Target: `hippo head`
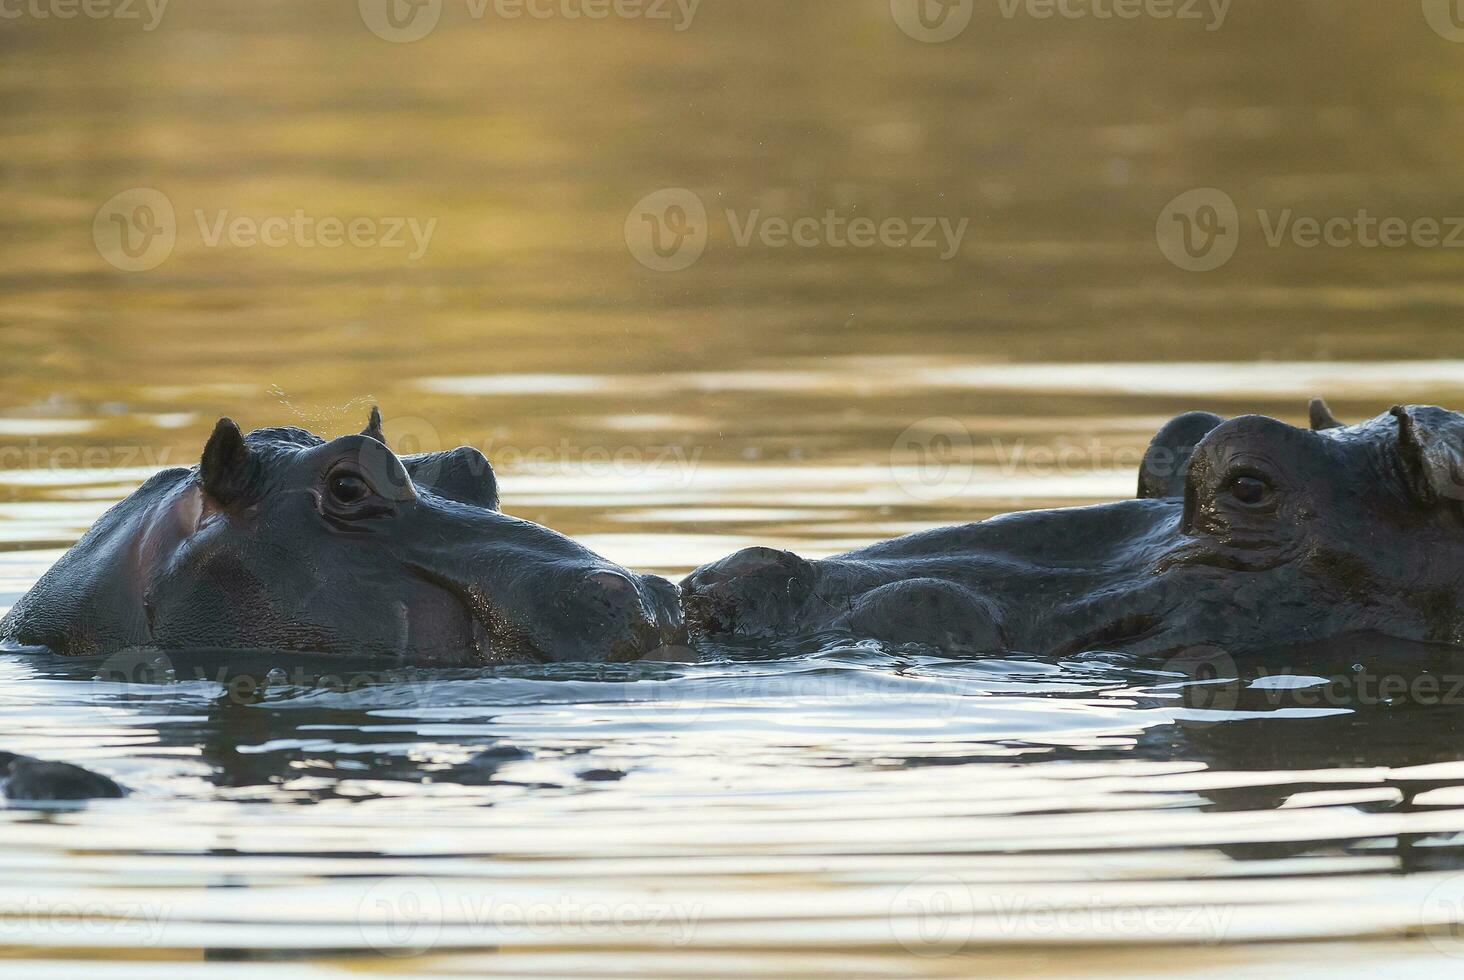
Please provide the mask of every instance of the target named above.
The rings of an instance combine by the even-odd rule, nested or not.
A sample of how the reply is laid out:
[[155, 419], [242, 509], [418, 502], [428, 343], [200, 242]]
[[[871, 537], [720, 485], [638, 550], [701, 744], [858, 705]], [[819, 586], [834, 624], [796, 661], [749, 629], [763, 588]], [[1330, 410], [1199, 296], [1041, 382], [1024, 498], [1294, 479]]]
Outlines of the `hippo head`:
[[[1309, 430], [1257, 415], [1228, 419], [1197, 413], [1175, 419], [1155, 438], [1140, 473], [1140, 497], [1182, 499], [1177, 531], [1155, 564], [1159, 572], [1220, 574], [1233, 631], [1246, 619], [1319, 623], [1329, 632], [1373, 631], [1416, 641], [1464, 644], [1464, 415], [1431, 406], [1400, 406], [1361, 424], [1343, 426], [1319, 400], [1313, 403]], [[1207, 589], [1200, 586], [1190, 596], [1202, 606]], [[1244, 591], [1250, 581], [1259, 591], [1252, 597]], [[1236, 578], [1228, 572], [1269, 574]], [[1249, 613], [1235, 600], [1254, 602]]]
[[[220, 419], [196, 468], [160, 474], [106, 516], [12, 611], [0, 631], [6, 638], [81, 653], [140, 643], [168, 648], [249, 647], [384, 656], [419, 664], [477, 664], [516, 661], [638, 660], [677, 640], [681, 630], [676, 587], [661, 578], [634, 574], [551, 529], [500, 512], [495, 474], [484, 455], [472, 449], [399, 457], [387, 448], [376, 411], [364, 432], [327, 441], [299, 428], [270, 428], [243, 435], [233, 421]], [[75, 606], [82, 595], [97, 611], [67, 616], [56, 604]]]

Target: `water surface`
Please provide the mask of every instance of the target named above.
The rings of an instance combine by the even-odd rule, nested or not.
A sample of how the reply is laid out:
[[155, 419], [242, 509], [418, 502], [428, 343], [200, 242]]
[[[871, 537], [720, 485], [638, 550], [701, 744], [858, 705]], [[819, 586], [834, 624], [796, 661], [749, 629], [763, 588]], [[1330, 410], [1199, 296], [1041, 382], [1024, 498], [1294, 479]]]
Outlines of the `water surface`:
[[[1313, 394], [1353, 421], [1402, 400], [1464, 405], [1457, 254], [1447, 250], [1269, 247], [1256, 213], [1459, 215], [1464, 47], [1438, 37], [1414, 4], [1236, 2], [1219, 30], [1181, 21], [1034, 20], [981, 5], [964, 35], [936, 46], [903, 35], [882, 1], [705, 2], [686, 31], [652, 21], [478, 18], [450, 2], [430, 36], [400, 45], [373, 36], [352, 4], [179, 4], [150, 32], [116, 21], [0, 20], [0, 340], [0, 602], [9, 605], [101, 512], [158, 467], [192, 463], [217, 416], [349, 433], [377, 402], [401, 451], [474, 444], [496, 462], [507, 510], [574, 534], [615, 560], [672, 576], [754, 542], [821, 556], [908, 531], [1020, 509], [1127, 497], [1146, 439], [1176, 411], [1265, 412], [1299, 423]], [[701, 663], [451, 672], [281, 671], [245, 691], [208, 663], [3, 658], [0, 748], [89, 765], [130, 786], [132, 796], [68, 811], [0, 811], [0, 945], [28, 976], [223, 976], [241, 961], [271, 959], [281, 976], [373, 972], [706, 976], [1069, 974], [1379, 975], [1454, 967], [1464, 890], [1464, 719], [1447, 664], [1393, 666], [1368, 657], [1218, 678], [1095, 651], [1060, 663], [1010, 656], [950, 660], [933, 651], [814, 638], [781, 658], [755, 648], [705, 650]], [[970, 219], [953, 258], [914, 249], [740, 246], [725, 213], [818, 216]], [[218, 219], [296, 214], [436, 222], [423, 255], [387, 248], [209, 244]], [[1177, 193], [1208, 186], [1231, 195], [1246, 223], [1235, 259], [1207, 274], [1176, 269], [1155, 244], [1156, 218]], [[624, 231], [636, 202], [666, 187], [690, 190], [710, 209], [707, 250], [689, 269], [658, 273], [637, 261]], [[177, 214], [173, 252], [149, 272], [117, 269], [92, 238], [98, 208], [134, 187], [163, 193]], [[1388, 671], [1441, 682], [1384, 694], [1375, 681]]]

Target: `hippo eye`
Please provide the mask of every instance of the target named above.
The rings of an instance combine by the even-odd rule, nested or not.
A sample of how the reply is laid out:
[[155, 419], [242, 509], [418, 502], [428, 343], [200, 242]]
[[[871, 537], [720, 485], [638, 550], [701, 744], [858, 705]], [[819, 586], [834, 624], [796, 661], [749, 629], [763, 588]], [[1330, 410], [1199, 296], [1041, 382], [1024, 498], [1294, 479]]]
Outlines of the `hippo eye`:
[[328, 481], [328, 491], [333, 501], [338, 504], [349, 505], [357, 503], [363, 500], [371, 494], [371, 489], [364, 479], [352, 472], [334, 474]]
[[1232, 477], [1226, 485], [1226, 490], [1229, 495], [1242, 504], [1249, 506], [1256, 506], [1266, 503], [1272, 495], [1273, 489], [1269, 482], [1261, 477], [1248, 474], [1241, 474]]
[[354, 466], [342, 465], [327, 474], [317, 495], [318, 505], [323, 516], [334, 523], [348, 522], [352, 524], [372, 518], [389, 515], [394, 512], [395, 506], [392, 501], [382, 497], [376, 485]]

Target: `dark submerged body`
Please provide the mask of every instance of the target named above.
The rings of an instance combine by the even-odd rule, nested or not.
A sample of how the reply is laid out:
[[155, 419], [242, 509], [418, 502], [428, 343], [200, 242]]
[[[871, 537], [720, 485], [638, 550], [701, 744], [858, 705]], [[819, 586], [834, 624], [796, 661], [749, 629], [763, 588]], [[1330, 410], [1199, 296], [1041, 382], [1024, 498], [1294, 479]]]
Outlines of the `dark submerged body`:
[[7, 800], [17, 803], [67, 802], [106, 798], [119, 798], [126, 795], [126, 790], [108, 777], [68, 763], [47, 761], [7, 752], [0, 752], [0, 785]]
[[1051, 656], [1099, 648], [1160, 655], [1208, 644], [1239, 653], [1300, 646], [1347, 635], [1374, 634], [1425, 644], [1464, 644], [1464, 526], [1459, 501], [1464, 495], [1464, 416], [1431, 407], [1400, 407], [1361, 425], [1341, 426], [1318, 401], [1310, 432], [1258, 415], [1228, 420], [1197, 412], [1174, 419], [1156, 437], [1141, 468], [1138, 499], [1105, 505], [1007, 515], [974, 524], [922, 532], [816, 562], [764, 548], [749, 549], [696, 570], [682, 584], [684, 610], [694, 634], [782, 638], [831, 628], [890, 642], [931, 644], [953, 652], [1016, 651]]

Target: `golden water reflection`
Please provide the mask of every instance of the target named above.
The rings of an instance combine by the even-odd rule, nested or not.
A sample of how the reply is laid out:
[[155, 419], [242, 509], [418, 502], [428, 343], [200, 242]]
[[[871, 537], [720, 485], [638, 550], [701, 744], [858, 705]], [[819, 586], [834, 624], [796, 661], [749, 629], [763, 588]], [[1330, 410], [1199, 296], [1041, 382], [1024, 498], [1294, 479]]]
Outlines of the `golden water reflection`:
[[[705, 0], [686, 29], [651, 19], [503, 18], [448, 0], [432, 33], [406, 44], [373, 35], [356, 3], [199, 0], [168, 6], [152, 31], [119, 19], [0, 18], [0, 373], [0, 604], [9, 604], [109, 505], [158, 468], [193, 463], [216, 417], [350, 433], [378, 403], [402, 452], [471, 443], [495, 459], [509, 511], [550, 524], [631, 565], [673, 574], [751, 543], [825, 554], [935, 524], [1130, 495], [1138, 455], [1162, 420], [1190, 408], [1301, 419], [1313, 394], [1354, 420], [1409, 400], [1464, 406], [1458, 253], [1447, 248], [1269, 245], [1264, 226], [1278, 218], [1464, 216], [1464, 48], [1429, 27], [1429, 5], [1234, 1], [1218, 28], [1180, 19], [1041, 19], [982, 2], [959, 38], [927, 45], [900, 31], [885, 0]], [[1461, 720], [1450, 706], [1264, 703], [1208, 714], [1171, 677], [1125, 663], [972, 661], [858, 648], [639, 675], [413, 677], [346, 694], [286, 683], [249, 708], [222, 708], [215, 679], [113, 689], [82, 666], [16, 658], [0, 663], [2, 748], [91, 764], [133, 787], [133, 798], [66, 814], [0, 813], [0, 945], [26, 975], [122, 975], [128, 959], [213, 978], [226, 961], [284, 951], [283, 976], [345, 971], [700, 974], [884, 976], [1033, 972], [1142, 976], [1183, 968], [1247, 975], [1451, 967], [1457, 950]], [[956, 250], [738, 242], [752, 217], [819, 218], [930, 221], [966, 229]], [[1237, 204], [1242, 236], [1234, 258], [1209, 273], [1177, 269], [1155, 239], [1165, 204], [1194, 188], [1218, 188]], [[560, 899], [699, 908], [694, 934], [587, 933], [582, 907], [538, 932], [484, 927], [483, 896], [523, 908]], [[627, 235], [639, 200], [682, 188], [707, 208], [705, 253], [676, 273], [647, 269]], [[111, 199], [173, 212], [171, 251], [127, 257], [103, 242]], [[152, 902], [167, 906], [158, 933], [55, 928], [56, 909]], [[421, 957], [376, 955], [406, 897], [452, 906]], [[396, 231], [401, 244], [323, 244], [324, 219]], [[451, 775], [482, 748], [504, 743], [524, 753], [478, 783]], [[277, 247], [256, 237], [273, 218], [286, 239]], [[930, 467], [937, 436], [957, 448]]]

